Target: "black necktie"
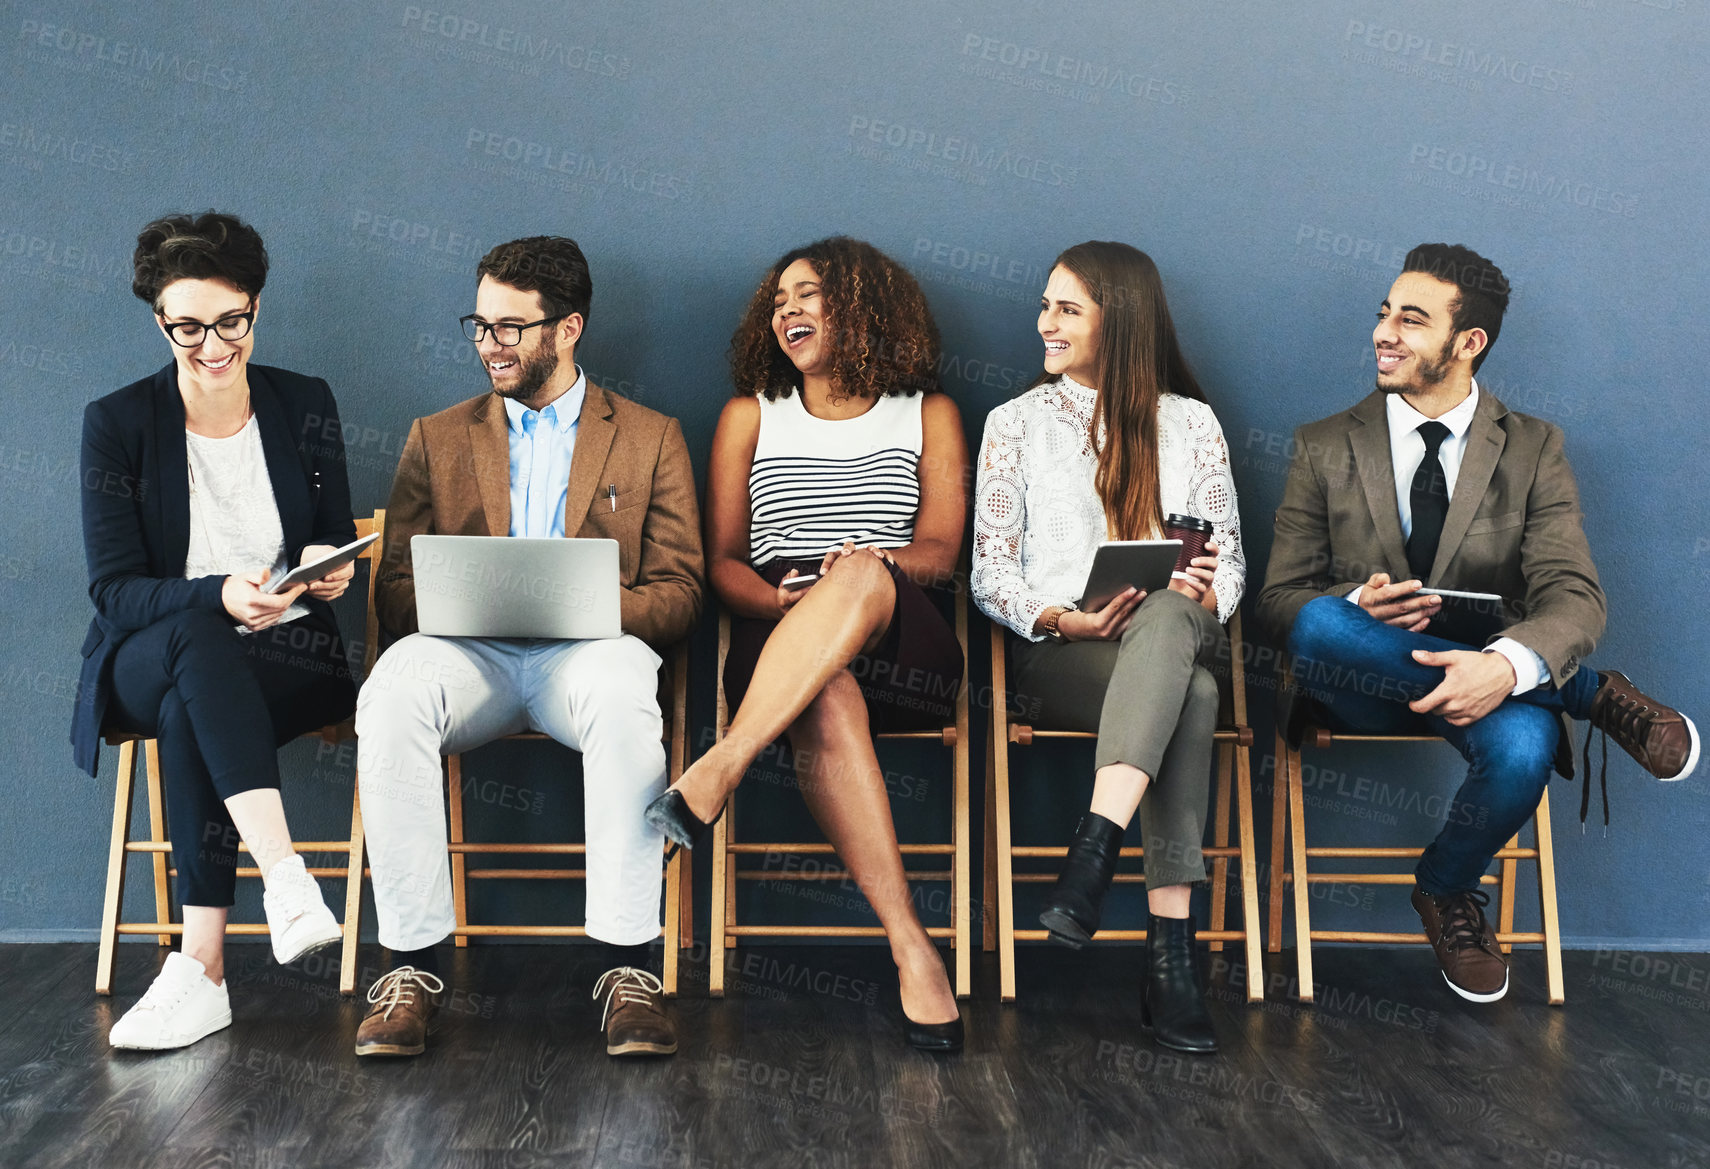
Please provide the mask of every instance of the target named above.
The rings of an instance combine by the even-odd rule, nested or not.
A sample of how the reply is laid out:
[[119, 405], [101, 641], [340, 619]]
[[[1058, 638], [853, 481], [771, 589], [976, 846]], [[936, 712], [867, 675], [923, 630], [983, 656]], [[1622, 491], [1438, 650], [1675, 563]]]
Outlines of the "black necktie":
[[1405, 547], [1412, 576], [1426, 582], [1435, 559], [1449, 503], [1446, 477], [1439, 455], [1440, 446], [1451, 432], [1443, 423], [1427, 420], [1416, 429], [1426, 444], [1424, 456], [1413, 478], [1410, 496], [1412, 531]]

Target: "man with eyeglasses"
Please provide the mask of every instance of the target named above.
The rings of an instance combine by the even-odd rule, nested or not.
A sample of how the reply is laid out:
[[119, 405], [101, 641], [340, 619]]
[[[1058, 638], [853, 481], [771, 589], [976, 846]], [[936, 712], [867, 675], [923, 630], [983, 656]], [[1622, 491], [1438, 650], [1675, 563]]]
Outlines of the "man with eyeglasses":
[[[413, 423], [388, 502], [384, 560], [374, 596], [380, 624], [398, 640], [379, 659], [358, 700], [359, 776], [381, 943], [392, 952], [388, 971], [372, 985], [355, 1048], [358, 1055], [419, 1055], [444, 988], [435, 947], [454, 930], [441, 759], [509, 733], [540, 731], [581, 753], [584, 772], [587, 934], [603, 944], [605, 973], [594, 992], [607, 1000], [602, 1021], [609, 1055], [670, 1054], [678, 1042], [653, 966], [652, 943], [659, 936], [662, 838], [643, 818], [643, 809], [666, 785], [657, 685], [660, 649], [686, 637], [699, 617], [704, 574], [693, 473], [679, 423], [591, 384], [573, 359], [589, 315], [591, 283], [584, 254], [571, 238], [531, 237], [496, 246], [479, 263], [475, 312], [461, 319], [491, 382], [491, 391]], [[418, 632], [410, 539], [426, 533], [481, 536], [610, 538], [620, 542], [621, 638], [560, 640], [434, 637]]]

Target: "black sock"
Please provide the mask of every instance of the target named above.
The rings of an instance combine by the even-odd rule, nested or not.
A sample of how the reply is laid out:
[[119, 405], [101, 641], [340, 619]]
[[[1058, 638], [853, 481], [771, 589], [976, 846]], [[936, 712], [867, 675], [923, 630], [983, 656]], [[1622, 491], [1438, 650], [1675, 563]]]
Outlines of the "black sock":
[[390, 950], [391, 960], [389, 970], [408, 965], [427, 973], [437, 976], [440, 972], [436, 946], [431, 945], [425, 948], [414, 950]]
[[623, 966], [633, 967], [657, 975], [658, 971], [654, 957], [656, 949], [655, 944], [651, 942], [627, 946], [622, 946], [601, 942], [599, 946], [601, 954], [601, 972]]

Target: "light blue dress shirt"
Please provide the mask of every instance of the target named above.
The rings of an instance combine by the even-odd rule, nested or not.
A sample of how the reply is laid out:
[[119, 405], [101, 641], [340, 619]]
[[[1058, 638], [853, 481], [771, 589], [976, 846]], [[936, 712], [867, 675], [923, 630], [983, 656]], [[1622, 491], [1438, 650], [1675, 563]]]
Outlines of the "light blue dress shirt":
[[503, 400], [508, 419], [510, 478], [510, 536], [536, 538], [565, 536], [564, 506], [579, 417], [586, 391], [585, 374], [577, 367], [577, 379], [570, 389], [539, 413], [508, 397]]

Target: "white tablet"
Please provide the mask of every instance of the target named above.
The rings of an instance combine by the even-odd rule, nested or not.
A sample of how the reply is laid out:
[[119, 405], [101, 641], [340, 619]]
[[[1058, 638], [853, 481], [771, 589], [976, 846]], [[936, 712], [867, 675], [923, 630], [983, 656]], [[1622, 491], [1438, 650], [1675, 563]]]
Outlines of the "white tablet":
[[1099, 545], [1078, 605], [1084, 612], [1096, 612], [1127, 588], [1133, 587], [1149, 593], [1167, 587], [1182, 545], [1182, 540], [1107, 541]]

